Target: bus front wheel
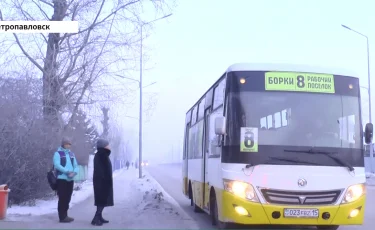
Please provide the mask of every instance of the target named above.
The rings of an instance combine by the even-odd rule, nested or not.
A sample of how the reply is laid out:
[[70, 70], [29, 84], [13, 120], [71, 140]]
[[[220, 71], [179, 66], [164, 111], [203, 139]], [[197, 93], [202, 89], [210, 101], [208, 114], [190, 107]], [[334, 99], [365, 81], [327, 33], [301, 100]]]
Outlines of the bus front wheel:
[[229, 228], [229, 224], [224, 222], [222, 222], [219, 220], [218, 207], [217, 203], [216, 198], [215, 192], [211, 192], [210, 197], [210, 213], [212, 221], [212, 225], [217, 226], [218, 229], [227, 229]]
[[333, 225], [331, 226], [327, 226], [321, 225], [323, 226], [317, 226], [318, 229], [325, 230], [336, 230], [340, 227], [338, 226]]

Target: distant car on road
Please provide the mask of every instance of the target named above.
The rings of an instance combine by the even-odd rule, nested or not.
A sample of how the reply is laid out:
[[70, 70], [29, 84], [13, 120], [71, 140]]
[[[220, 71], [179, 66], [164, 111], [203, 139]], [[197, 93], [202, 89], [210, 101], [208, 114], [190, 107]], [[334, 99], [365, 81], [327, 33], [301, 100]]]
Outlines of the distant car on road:
[[144, 166], [148, 166], [149, 165], [148, 160], [144, 160], [146, 161], [142, 161], [141, 165]]

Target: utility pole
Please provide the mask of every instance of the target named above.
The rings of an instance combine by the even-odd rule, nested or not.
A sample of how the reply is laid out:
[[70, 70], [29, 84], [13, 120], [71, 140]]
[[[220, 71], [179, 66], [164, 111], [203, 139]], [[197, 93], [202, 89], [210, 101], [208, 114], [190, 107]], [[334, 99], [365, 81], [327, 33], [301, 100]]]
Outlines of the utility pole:
[[[369, 41], [368, 36], [365, 35], [347, 26], [343, 25], [341, 26], [353, 32], [366, 38], [367, 44], [367, 59], [368, 77], [368, 88], [367, 86], [369, 101], [369, 123], [372, 123], [372, 115], [371, 96], [371, 91], [370, 64], [370, 60]], [[374, 153], [373, 143], [370, 143], [369, 149], [370, 157], [370, 169], [373, 174], [374, 172], [373, 161], [374, 155], [373, 157]]]
[[142, 84], [143, 62], [143, 26], [148, 25], [159, 20], [164, 19], [172, 15], [173, 14], [169, 14], [169, 15], [164, 16], [148, 22], [144, 23], [141, 24], [140, 29], [140, 36], [141, 34], [140, 43], [140, 71], [139, 84], [140, 92], [139, 90], [140, 95], [139, 112], [139, 163], [138, 161], [139, 167], [139, 178], [143, 178], [142, 167], [142, 136], [143, 114], [143, 100], [142, 95], [143, 97]]

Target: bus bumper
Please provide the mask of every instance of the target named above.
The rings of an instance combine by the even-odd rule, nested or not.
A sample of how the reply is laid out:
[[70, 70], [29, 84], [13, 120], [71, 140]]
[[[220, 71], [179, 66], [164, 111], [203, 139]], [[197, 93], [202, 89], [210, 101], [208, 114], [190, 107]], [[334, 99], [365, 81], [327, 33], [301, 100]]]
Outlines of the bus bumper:
[[[364, 196], [352, 203], [333, 206], [286, 206], [265, 204], [250, 202], [223, 190], [222, 195], [222, 201], [220, 220], [224, 222], [249, 225], [312, 225], [362, 225], [364, 220], [365, 203], [366, 197]], [[319, 218], [283, 218], [284, 208], [315, 208], [319, 209]], [[237, 205], [247, 210], [248, 215], [240, 215], [234, 210]], [[360, 210], [355, 217], [350, 217], [350, 212], [355, 209]], [[329, 212], [331, 217], [327, 220], [322, 218], [322, 213]], [[272, 213], [276, 211], [280, 212], [281, 216], [277, 219], [272, 217]]]

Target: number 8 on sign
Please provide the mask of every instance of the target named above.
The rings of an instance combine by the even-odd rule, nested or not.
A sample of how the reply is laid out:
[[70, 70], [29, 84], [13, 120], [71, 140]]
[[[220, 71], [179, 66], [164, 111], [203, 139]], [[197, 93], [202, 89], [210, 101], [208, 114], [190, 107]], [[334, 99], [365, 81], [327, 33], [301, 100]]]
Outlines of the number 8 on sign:
[[246, 148], [253, 148], [254, 144], [254, 133], [252, 131], [248, 131], [246, 132], [245, 133], [245, 137], [244, 144]]
[[240, 151], [243, 152], [258, 152], [258, 128], [246, 127], [242, 127], [241, 130], [241, 136]]
[[297, 86], [300, 88], [304, 88], [305, 86], [305, 80], [304, 76], [300, 75], [298, 75], [297, 78]]

